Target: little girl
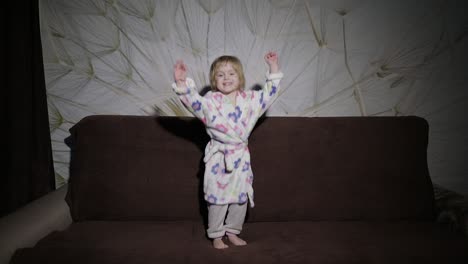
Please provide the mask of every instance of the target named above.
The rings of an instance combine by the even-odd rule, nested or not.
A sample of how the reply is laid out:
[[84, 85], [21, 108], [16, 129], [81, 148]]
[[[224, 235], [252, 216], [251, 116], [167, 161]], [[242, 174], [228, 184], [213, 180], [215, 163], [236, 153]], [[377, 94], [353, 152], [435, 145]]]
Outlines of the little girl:
[[221, 239], [226, 235], [231, 243], [237, 246], [248, 244], [237, 236], [241, 232], [246, 213], [248, 200], [252, 208], [254, 206], [252, 185], [253, 177], [248, 146], [248, 138], [257, 121], [267, 109], [278, 94], [279, 83], [283, 75], [279, 70], [278, 57], [275, 52], [270, 52], [265, 55], [265, 60], [269, 66], [263, 91], [244, 91], [245, 79], [241, 63], [238, 58], [231, 56], [221, 56], [212, 63], [210, 70], [210, 82], [212, 90], [203, 97], [198, 94], [193, 80], [187, 77], [187, 68], [183, 61], [178, 60], [174, 67], [175, 82], [172, 87], [188, 110], [204, 123], [211, 140], [206, 146], [204, 160], [205, 164], [204, 185], [204, 195], [208, 205], [208, 226], [207, 233], [209, 238], [213, 239], [213, 246], [218, 249], [223, 249], [228, 247]]

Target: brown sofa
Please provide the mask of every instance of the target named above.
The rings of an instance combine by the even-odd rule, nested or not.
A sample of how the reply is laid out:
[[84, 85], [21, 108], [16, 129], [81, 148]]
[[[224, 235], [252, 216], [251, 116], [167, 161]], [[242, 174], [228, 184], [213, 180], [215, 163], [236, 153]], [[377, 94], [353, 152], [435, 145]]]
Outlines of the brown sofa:
[[231, 246], [225, 250], [214, 250], [205, 235], [206, 207], [202, 197], [203, 151], [208, 138], [200, 121], [192, 118], [125, 116], [90, 116], [83, 119], [71, 129], [71, 136], [67, 141], [72, 148], [69, 185], [65, 203], [62, 196], [61, 211], [71, 212], [72, 222], [65, 224], [67, 217], [62, 216], [60, 231], [54, 231], [43, 238], [34, 246], [17, 250], [12, 259], [13, 264], [26, 263], [316, 263], [468, 263], [468, 240], [463, 234], [454, 232], [435, 222], [436, 216], [434, 193], [427, 166], [428, 123], [420, 117], [269, 117], [260, 120], [249, 141], [252, 161], [256, 207], [248, 210], [247, 221], [241, 236], [250, 243], [244, 247]]

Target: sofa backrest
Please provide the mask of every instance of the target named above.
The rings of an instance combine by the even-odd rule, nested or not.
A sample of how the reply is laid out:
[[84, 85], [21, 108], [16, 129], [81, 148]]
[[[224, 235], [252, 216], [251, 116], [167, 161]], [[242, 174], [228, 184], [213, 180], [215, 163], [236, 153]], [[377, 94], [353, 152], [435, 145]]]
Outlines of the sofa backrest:
[[429, 175], [427, 163], [428, 123], [420, 117], [410, 116], [408, 117], [364, 117], [270, 118], [258, 126], [249, 141], [252, 158], [252, 166], [255, 176], [254, 184], [256, 208], [250, 212], [250, 221], [307, 220], [358, 220], [433, 219], [434, 199], [432, 185]]
[[202, 165], [203, 165], [202, 155], [204, 147], [209, 140], [202, 123], [193, 118], [181, 118], [165, 117], [96, 115], [86, 117], [70, 129], [72, 150], [69, 189], [67, 200], [74, 221], [97, 220], [199, 220], [204, 205], [199, 198], [201, 190], [200, 181], [203, 177]]
[[[249, 140], [254, 176], [255, 208], [249, 210], [248, 221], [355, 220], [428, 219], [433, 217], [433, 193], [427, 165], [428, 124], [424, 119], [417, 117], [269, 117], [259, 121]], [[206, 216], [206, 205], [203, 199], [203, 150], [209, 139], [201, 122], [193, 118], [124, 116], [88, 116], [71, 128], [72, 158], [70, 168], [70, 188], [67, 197], [74, 221], [93, 220], [200, 220]]]

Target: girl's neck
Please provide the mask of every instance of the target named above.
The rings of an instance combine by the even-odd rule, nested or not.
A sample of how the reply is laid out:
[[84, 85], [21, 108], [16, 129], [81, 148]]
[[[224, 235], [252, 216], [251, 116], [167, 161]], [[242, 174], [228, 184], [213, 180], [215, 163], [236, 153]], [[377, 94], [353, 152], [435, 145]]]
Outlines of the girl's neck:
[[236, 104], [237, 90], [230, 93], [231, 94], [226, 95], [229, 100], [229, 101], [234, 107]]

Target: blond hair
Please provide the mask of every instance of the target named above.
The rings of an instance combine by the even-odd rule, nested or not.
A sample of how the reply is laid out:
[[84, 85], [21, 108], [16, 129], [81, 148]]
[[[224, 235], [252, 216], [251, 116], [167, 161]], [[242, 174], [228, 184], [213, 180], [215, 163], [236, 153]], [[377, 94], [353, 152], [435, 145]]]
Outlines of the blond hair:
[[215, 91], [217, 90], [216, 83], [215, 75], [218, 68], [225, 64], [229, 63], [233, 66], [232, 67], [237, 74], [239, 78], [239, 89], [243, 91], [245, 84], [245, 78], [242, 65], [240, 61], [237, 57], [225, 55], [225, 56], [218, 57], [211, 65], [210, 70], [210, 81], [211, 89]]

